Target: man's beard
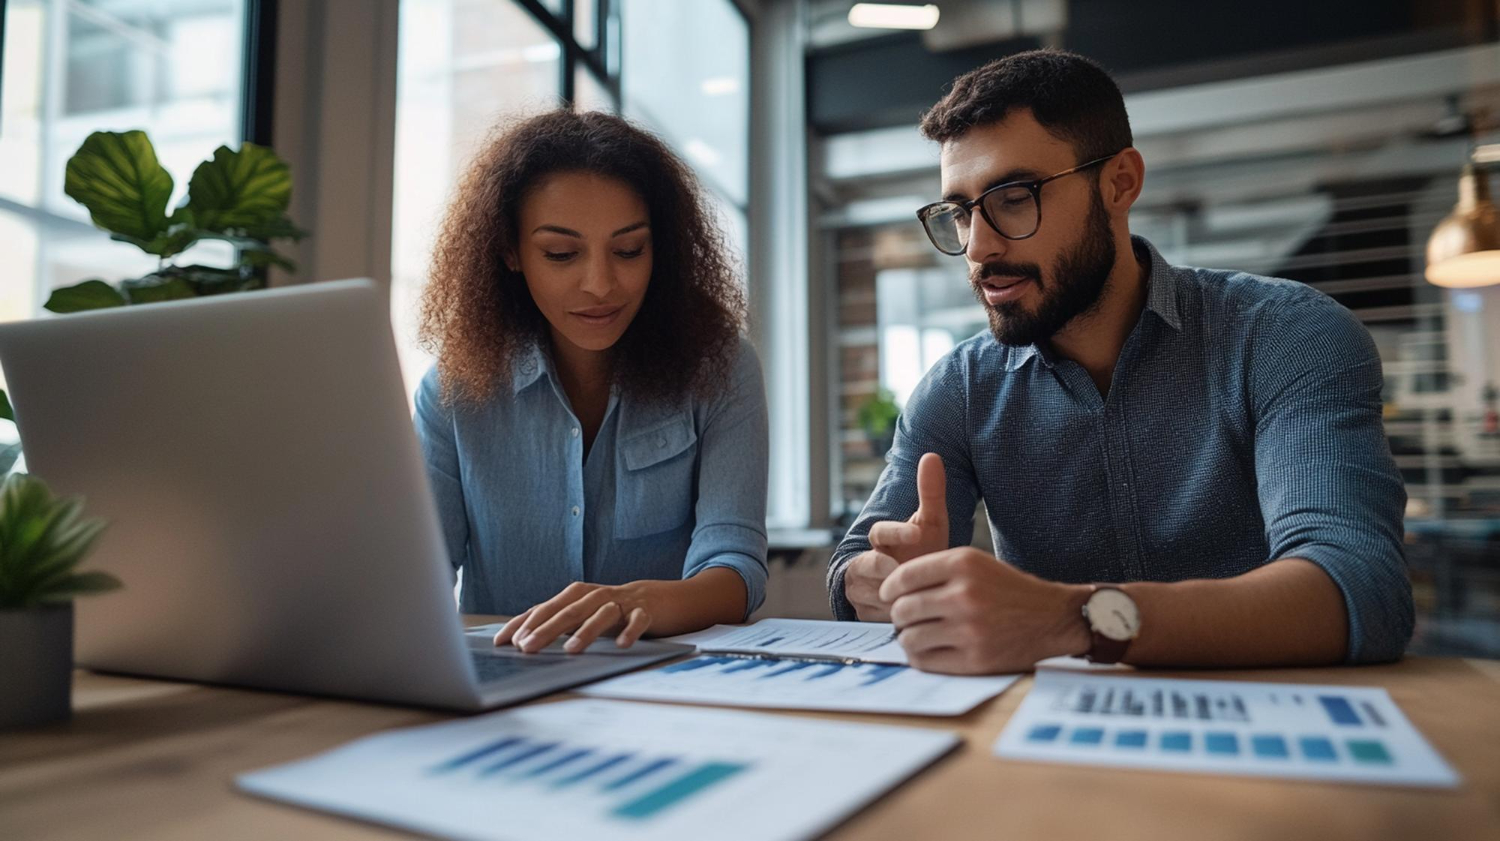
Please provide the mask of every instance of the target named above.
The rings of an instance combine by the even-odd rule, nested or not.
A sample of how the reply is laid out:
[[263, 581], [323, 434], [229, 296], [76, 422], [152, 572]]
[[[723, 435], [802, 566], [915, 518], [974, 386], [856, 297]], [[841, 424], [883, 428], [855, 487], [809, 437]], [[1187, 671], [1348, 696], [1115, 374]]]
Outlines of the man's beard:
[[[980, 265], [971, 271], [970, 282], [977, 299], [985, 306], [992, 334], [999, 343], [1011, 346], [1022, 346], [1046, 342], [1069, 322], [1094, 310], [1099, 302], [1116, 258], [1109, 217], [1097, 189], [1093, 195], [1084, 234], [1077, 244], [1057, 262], [1054, 272], [1044, 280], [1039, 266], [1034, 263], [991, 262]], [[1036, 283], [1043, 297], [1034, 312], [1028, 312], [1019, 300], [992, 306], [985, 301], [981, 280], [991, 276], [1025, 277]]]

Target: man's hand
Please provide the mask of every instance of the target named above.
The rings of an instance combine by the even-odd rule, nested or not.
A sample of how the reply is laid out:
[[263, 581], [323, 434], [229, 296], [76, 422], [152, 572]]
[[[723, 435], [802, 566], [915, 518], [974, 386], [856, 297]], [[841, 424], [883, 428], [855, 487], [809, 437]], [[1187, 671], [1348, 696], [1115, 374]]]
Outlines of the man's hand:
[[855, 557], [846, 568], [844, 583], [845, 594], [862, 621], [890, 621], [889, 602], [878, 597], [881, 585], [900, 563], [924, 555], [946, 549], [948, 545], [949, 520], [946, 505], [946, 481], [941, 457], [934, 453], [927, 453], [919, 460], [917, 475], [918, 509], [905, 523], [886, 521], [875, 523], [868, 534], [872, 549]]
[[1090, 592], [1089, 586], [1061, 584], [1037, 578], [977, 549], [965, 546], [917, 558], [892, 571], [878, 590], [878, 599], [890, 605], [889, 614], [913, 666], [923, 670], [955, 674], [999, 674], [1030, 670], [1037, 661], [1053, 656], [1081, 654], [1089, 649], [1090, 639], [1080, 611]]

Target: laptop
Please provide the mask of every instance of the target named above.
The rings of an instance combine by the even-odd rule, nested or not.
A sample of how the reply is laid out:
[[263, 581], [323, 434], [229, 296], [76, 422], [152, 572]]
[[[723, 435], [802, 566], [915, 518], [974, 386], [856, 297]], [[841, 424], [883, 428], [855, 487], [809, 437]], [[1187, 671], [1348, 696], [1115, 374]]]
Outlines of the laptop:
[[388, 317], [387, 294], [370, 280], [352, 280], [80, 313], [0, 325], [0, 354], [29, 469], [60, 494], [86, 497], [85, 513], [110, 522], [88, 565], [118, 575], [122, 590], [76, 601], [76, 661], [89, 669], [467, 711], [506, 705], [671, 658], [692, 648], [648, 640], [620, 650], [606, 637], [576, 656], [564, 654], [559, 643], [533, 656], [492, 645], [491, 634], [465, 634], [454, 600], [454, 569], [449, 561], [409, 410]]

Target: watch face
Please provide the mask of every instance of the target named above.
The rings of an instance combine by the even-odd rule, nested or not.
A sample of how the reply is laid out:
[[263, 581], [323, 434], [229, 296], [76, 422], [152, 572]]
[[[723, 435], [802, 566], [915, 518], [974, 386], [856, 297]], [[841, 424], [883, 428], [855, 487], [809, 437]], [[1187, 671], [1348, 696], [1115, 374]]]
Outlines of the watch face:
[[1132, 640], [1138, 635], [1140, 628], [1140, 616], [1134, 601], [1121, 590], [1109, 588], [1101, 588], [1090, 597], [1086, 605], [1088, 618], [1092, 629], [1110, 639], [1121, 641]]

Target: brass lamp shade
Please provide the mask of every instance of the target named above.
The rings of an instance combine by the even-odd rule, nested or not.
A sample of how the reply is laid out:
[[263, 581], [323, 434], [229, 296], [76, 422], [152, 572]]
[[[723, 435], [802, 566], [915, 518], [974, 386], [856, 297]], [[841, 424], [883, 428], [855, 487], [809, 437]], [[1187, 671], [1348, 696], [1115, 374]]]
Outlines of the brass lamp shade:
[[1438, 224], [1428, 240], [1426, 279], [1435, 285], [1452, 288], [1469, 288], [1500, 283], [1500, 213], [1489, 197], [1487, 178], [1471, 164], [1465, 166], [1459, 182], [1459, 201], [1453, 212]]

